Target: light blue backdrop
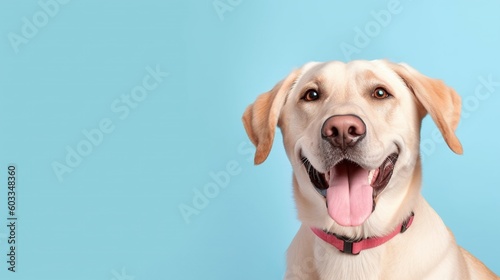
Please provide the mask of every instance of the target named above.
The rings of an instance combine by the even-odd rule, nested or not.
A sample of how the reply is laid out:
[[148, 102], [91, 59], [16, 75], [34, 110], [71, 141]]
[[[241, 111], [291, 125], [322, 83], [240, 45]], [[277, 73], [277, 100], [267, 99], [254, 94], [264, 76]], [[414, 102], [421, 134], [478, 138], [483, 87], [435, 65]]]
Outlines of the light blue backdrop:
[[[499, 214], [500, 206], [498, 123], [500, 116], [500, 22], [498, 1], [269, 1], [223, 0], [185, 1], [95, 1], [41, 0], [37, 1], [1, 1], [0, 6], [0, 214], [0, 279], [104, 279], [281, 279], [285, 266], [285, 251], [299, 225], [291, 195], [291, 170], [278, 136], [272, 154], [262, 166], [254, 167], [251, 160], [253, 149], [246, 137], [240, 119], [245, 107], [294, 68], [310, 61], [389, 58], [394, 61], [405, 61], [429, 76], [441, 78], [464, 97], [464, 115], [458, 132], [466, 154], [457, 157], [442, 143], [433, 140], [434, 125], [427, 118], [423, 127], [424, 195], [455, 234], [458, 242], [500, 274]], [[17, 169], [16, 273], [8, 272], [7, 168], [12, 163]]]

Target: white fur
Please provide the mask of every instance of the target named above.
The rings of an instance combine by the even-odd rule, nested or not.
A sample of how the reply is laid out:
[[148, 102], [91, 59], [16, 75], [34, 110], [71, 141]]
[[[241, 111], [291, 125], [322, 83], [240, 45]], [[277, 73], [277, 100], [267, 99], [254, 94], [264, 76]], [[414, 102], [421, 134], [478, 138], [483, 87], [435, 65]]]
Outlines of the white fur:
[[[259, 97], [259, 102], [249, 106], [243, 118], [247, 132], [257, 148], [256, 163], [262, 162], [270, 151], [274, 131], [272, 127], [279, 111], [279, 126], [282, 131], [285, 149], [293, 168], [293, 189], [299, 220], [303, 223], [287, 251], [287, 271], [284, 279], [292, 280], [322, 279], [326, 280], [425, 279], [499, 279], [479, 261], [456, 244], [454, 238], [438, 215], [420, 194], [421, 184], [421, 167], [419, 155], [420, 123], [427, 110], [437, 123], [451, 149], [461, 154], [461, 146], [453, 131], [459, 120], [460, 98], [453, 90], [439, 81], [423, 76], [407, 65], [395, 64], [385, 61], [355, 61], [347, 64], [340, 62], [310, 63], [295, 71], [279, 86]], [[341, 226], [331, 219], [326, 209], [325, 198], [316, 191], [301, 160], [302, 156], [306, 157], [315, 169], [324, 174], [328, 169], [328, 145], [319, 132], [324, 121], [331, 116], [353, 114], [362, 119], [366, 126], [366, 136], [349, 153], [349, 158], [369, 170], [377, 169], [389, 155], [396, 152], [399, 156], [391, 180], [376, 200], [376, 209], [362, 225], [351, 227]], [[396, 226], [406, 219], [411, 212], [415, 213], [413, 224], [408, 230], [380, 246], [366, 250], [355, 256], [343, 253], [314, 235], [310, 227], [315, 227], [353, 238], [365, 238], [385, 235], [393, 231]], [[393, 95], [391, 99], [377, 100], [370, 98], [370, 92], [382, 85]], [[318, 88], [321, 98], [313, 102], [301, 102], [301, 96], [310, 88]]]

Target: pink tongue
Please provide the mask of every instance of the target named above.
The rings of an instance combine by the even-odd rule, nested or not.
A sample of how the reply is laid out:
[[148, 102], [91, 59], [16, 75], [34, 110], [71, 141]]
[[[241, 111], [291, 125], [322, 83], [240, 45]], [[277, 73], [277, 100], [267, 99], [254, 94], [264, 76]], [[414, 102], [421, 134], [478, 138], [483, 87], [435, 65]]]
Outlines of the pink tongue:
[[368, 171], [350, 162], [344, 162], [337, 165], [330, 170], [330, 175], [329, 186], [326, 197], [329, 216], [340, 225], [345, 226], [356, 226], [360, 225], [368, 218], [372, 211], [373, 205], [373, 189], [368, 183]]

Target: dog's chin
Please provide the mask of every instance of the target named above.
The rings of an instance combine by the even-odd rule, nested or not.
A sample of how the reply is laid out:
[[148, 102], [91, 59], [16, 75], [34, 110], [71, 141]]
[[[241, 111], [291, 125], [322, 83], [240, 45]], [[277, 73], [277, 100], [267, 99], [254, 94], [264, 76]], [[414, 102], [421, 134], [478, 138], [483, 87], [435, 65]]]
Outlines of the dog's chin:
[[334, 165], [329, 167], [324, 173], [318, 171], [311, 163], [309, 159], [301, 155], [302, 162], [312, 184], [317, 192], [325, 199], [329, 214], [332, 219], [340, 225], [349, 227], [361, 225], [375, 209], [377, 199], [383, 192], [391, 180], [399, 154], [395, 152], [388, 155], [378, 167], [373, 169], [367, 169], [360, 163], [344, 158], [338, 160]]

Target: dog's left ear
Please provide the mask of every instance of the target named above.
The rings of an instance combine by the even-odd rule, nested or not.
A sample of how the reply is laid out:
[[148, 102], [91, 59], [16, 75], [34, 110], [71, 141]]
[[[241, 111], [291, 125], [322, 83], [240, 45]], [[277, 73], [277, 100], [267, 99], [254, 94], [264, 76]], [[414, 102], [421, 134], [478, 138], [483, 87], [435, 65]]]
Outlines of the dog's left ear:
[[273, 89], [260, 95], [253, 104], [249, 105], [245, 111], [242, 118], [245, 129], [251, 141], [256, 147], [256, 151], [254, 159], [254, 163], [257, 165], [265, 161], [269, 154], [272, 146], [275, 132], [282, 106], [285, 104], [286, 97], [297, 77], [300, 70], [295, 70], [279, 83], [275, 85]]
[[[462, 146], [455, 133], [460, 118], [461, 106], [461, 98], [452, 88], [447, 86], [443, 81], [427, 77], [406, 64], [391, 64], [392, 69], [402, 78], [426, 111], [433, 119], [440, 131], [449, 147], [452, 151], [458, 154], [462, 154], [463, 150]], [[425, 117], [425, 111], [421, 117]]]

